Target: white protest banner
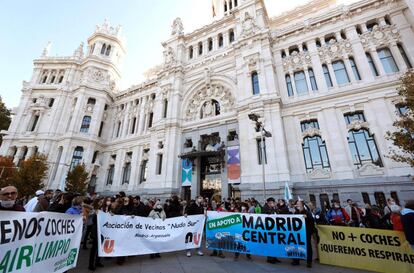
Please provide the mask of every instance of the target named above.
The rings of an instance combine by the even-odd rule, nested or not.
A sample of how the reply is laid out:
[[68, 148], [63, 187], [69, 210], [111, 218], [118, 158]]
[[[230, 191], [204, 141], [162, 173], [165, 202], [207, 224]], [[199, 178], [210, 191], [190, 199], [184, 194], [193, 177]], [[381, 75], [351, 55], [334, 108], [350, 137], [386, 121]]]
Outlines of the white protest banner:
[[4, 211], [0, 211], [0, 272], [63, 272], [75, 267], [77, 262], [79, 248], [82, 235], [82, 220], [81, 216], [47, 212], [35, 213]]
[[175, 251], [200, 247], [202, 239], [205, 219], [205, 215], [196, 215], [184, 217], [177, 217], [165, 219], [154, 219], [146, 217], [113, 215], [106, 213], [98, 212], [98, 232], [100, 239], [98, 245], [99, 256], [104, 257], [127, 256]]

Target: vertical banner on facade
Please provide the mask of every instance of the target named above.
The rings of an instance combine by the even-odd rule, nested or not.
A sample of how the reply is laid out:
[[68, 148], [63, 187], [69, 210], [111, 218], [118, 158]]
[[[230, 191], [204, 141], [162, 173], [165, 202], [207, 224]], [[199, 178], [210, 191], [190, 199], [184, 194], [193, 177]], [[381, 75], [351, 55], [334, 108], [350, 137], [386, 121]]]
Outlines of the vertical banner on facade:
[[192, 161], [188, 159], [183, 159], [182, 162], [182, 186], [191, 186], [192, 182]]
[[177, 217], [165, 219], [153, 219], [149, 217], [137, 217], [116, 215], [112, 215], [108, 213], [98, 212], [98, 231], [99, 237], [98, 250], [99, 256], [104, 257], [127, 256], [176, 251], [195, 248], [199, 248], [202, 242], [205, 219], [205, 215], [195, 215], [184, 217]]
[[238, 213], [232, 213], [209, 211], [207, 213], [206, 236], [206, 244], [208, 249], [213, 249], [250, 254], [276, 257], [306, 259], [307, 254], [306, 241], [306, 229], [303, 215], [277, 215]]
[[360, 269], [378, 272], [414, 272], [414, 252], [406, 240], [403, 232], [388, 230], [348, 227], [318, 225], [318, 232], [320, 240], [318, 247], [320, 263]]
[[43, 212], [39, 213], [14, 212], [8, 211], [0, 211], [0, 272], [63, 272], [75, 267], [77, 262], [80, 243], [82, 235], [82, 226], [83, 224], [81, 216], [70, 215], [58, 213]]
[[227, 166], [228, 182], [229, 184], [233, 184], [240, 183], [241, 168], [240, 165], [240, 153], [239, 146], [233, 146], [227, 148]]

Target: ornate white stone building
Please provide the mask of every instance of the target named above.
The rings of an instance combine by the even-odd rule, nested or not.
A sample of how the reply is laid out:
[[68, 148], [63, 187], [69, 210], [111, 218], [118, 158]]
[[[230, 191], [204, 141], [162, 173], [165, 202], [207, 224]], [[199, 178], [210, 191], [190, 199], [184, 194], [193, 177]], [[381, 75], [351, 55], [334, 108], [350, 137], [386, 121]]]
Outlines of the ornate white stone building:
[[[342, 201], [348, 198], [361, 202], [382, 203], [390, 196], [403, 201], [414, 195], [413, 170], [386, 157], [391, 144], [383, 138], [404, 108], [396, 90], [400, 76], [414, 64], [414, 17], [404, 0], [362, 0], [350, 5], [337, 5], [333, 0], [316, 0], [274, 18], [269, 18], [262, 0], [220, 0], [215, 8], [217, 20], [191, 33], [185, 33], [179, 17], [173, 23], [170, 39], [164, 42], [164, 63], [152, 71], [147, 81], [120, 91], [117, 86], [120, 76], [119, 66], [125, 51], [119, 27], [110, 27], [106, 21], [87, 39], [87, 51], [83, 51], [83, 42], [70, 57], [49, 57], [47, 46], [39, 59], [34, 60], [33, 78], [23, 84], [21, 100], [9, 129], [5, 132], [0, 154], [13, 156], [16, 164], [36, 152], [47, 154], [50, 168], [46, 184], [48, 188], [63, 188], [66, 175], [71, 166], [84, 162], [91, 174], [90, 189], [103, 194], [122, 190], [134, 194], [162, 196], [178, 193], [186, 197], [199, 194], [217, 197], [237, 196], [262, 198], [262, 164], [264, 160], [267, 194], [281, 197], [286, 180], [295, 194], [306, 200], [322, 201], [338, 198]], [[228, 180], [227, 147], [240, 147], [240, 183], [229, 185]], [[272, 136], [265, 138], [265, 161], [260, 155], [261, 135], [249, 117], [254, 112]], [[181, 185], [183, 160], [192, 163], [191, 187]]]

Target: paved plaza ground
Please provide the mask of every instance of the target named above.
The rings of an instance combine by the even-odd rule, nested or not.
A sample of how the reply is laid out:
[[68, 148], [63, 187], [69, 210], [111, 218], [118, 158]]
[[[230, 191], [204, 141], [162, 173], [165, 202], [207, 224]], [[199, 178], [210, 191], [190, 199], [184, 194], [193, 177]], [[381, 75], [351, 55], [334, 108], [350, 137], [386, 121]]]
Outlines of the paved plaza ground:
[[[254, 256], [252, 261], [247, 260], [244, 255], [240, 256], [238, 261], [234, 261], [234, 257], [233, 253], [225, 253], [226, 258], [211, 257], [208, 255], [212, 251], [204, 251], [205, 256], [199, 256], [194, 253], [192, 257], [186, 257], [185, 251], [179, 252], [165, 253], [161, 254], [162, 258], [150, 259], [148, 255], [128, 257], [122, 266], [116, 265], [116, 258], [106, 259], [102, 259], [103, 263], [106, 266], [102, 268], [97, 268], [96, 272], [101, 273], [190, 273], [254, 273], [277, 272], [281, 273], [285, 272], [298, 273], [304, 272], [327, 273], [361, 273], [366, 271], [323, 265], [315, 262], [312, 268], [307, 268], [305, 262], [301, 262], [301, 266], [293, 266], [290, 264], [291, 260], [283, 259], [281, 264], [268, 264], [265, 257]], [[88, 265], [89, 250], [81, 250], [79, 257], [77, 268], [68, 272], [89, 272]]]

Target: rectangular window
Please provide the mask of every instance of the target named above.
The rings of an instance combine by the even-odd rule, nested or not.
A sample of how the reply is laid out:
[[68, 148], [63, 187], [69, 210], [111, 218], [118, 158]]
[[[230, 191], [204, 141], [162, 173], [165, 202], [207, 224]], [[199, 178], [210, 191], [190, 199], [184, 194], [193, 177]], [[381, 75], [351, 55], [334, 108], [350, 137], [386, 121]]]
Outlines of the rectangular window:
[[84, 116], [84, 118], [83, 118], [80, 130], [80, 132], [84, 133], [88, 133], [88, 132], [90, 125], [91, 121], [91, 117], [89, 116]]
[[164, 99], [163, 112], [163, 118], [166, 118], [167, 116], [168, 104], [168, 100], [166, 99]]
[[351, 124], [353, 120], [357, 121], [359, 120], [360, 121], [365, 122], [366, 120], [364, 115], [363, 112], [356, 112], [352, 113], [348, 113], [344, 115], [345, 120], [347, 125]]
[[119, 137], [120, 136], [121, 122], [118, 122], [117, 128], [116, 137]]
[[131, 134], [134, 134], [135, 132], [136, 122], [137, 120], [135, 116], [132, 121]]
[[113, 181], [114, 173], [114, 166], [112, 163], [109, 167], [107, 177], [106, 185], [112, 185]]
[[158, 154], [157, 157], [157, 167], [156, 174], [159, 175], [162, 173], [162, 168], [163, 154]]
[[318, 90], [316, 79], [314, 74], [313, 69], [309, 69], [308, 72], [309, 73], [309, 77], [311, 85], [312, 90], [314, 91]]
[[127, 162], [129, 163], [126, 163], [123, 169], [122, 185], [123, 184], [129, 184], [130, 177], [131, 171], [131, 163]]
[[377, 49], [378, 54], [385, 72], [388, 74], [398, 72], [399, 70], [391, 53], [389, 49], [387, 48]]
[[101, 137], [102, 136], [102, 132], [104, 124], [104, 122], [101, 122], [99, 130], [98, 137]]
[[148, 160], [143, 160], [141, 164], [140, 173], [140, 183], [142, 183], [146, 181], [147, 181], [147, 177], [148, 165]]
[[252, 83], [253, 95], [256, 95], [260, 93], [259, 81], [258, 77], [258, 73], [255, 71], [251, 73], [251, 79]]
[[153, 123], [153, 114], [152, 111], [149, 115], [148, 126], [148, 128], [151, 128]]
[[294, 73], [294, 78], [296, 87], [296, 91], [297, 95], [303, 95], [308, 93], [308, 88], [306, 80], [305, 74], [303, 71], [299, 71], [299, 72]]
[[39, 119], [39, 115], [35, 115], [33, 119], [32, 124], [30, 128], [30, 131], [34, 131], [35, 130]]
[[263, 152], [264, 150], [264, 154], [265, 164], [267, 164], [267, 157], [266, 146], [266, 142], [264, 138], [264, 148], [262, 147], [262, 143], [261, 139], [256, 139], [257, 148], [258, 160], [258, 164], [261, 165], [262, 165], [262, 158]]
[[318, 121], [316, 119], [312, 119], [312, 120], [303, 121], [300, 123], [301, 127], [301, 131], [303, 132], [310, 128], [320, 129], [319, 126]]

